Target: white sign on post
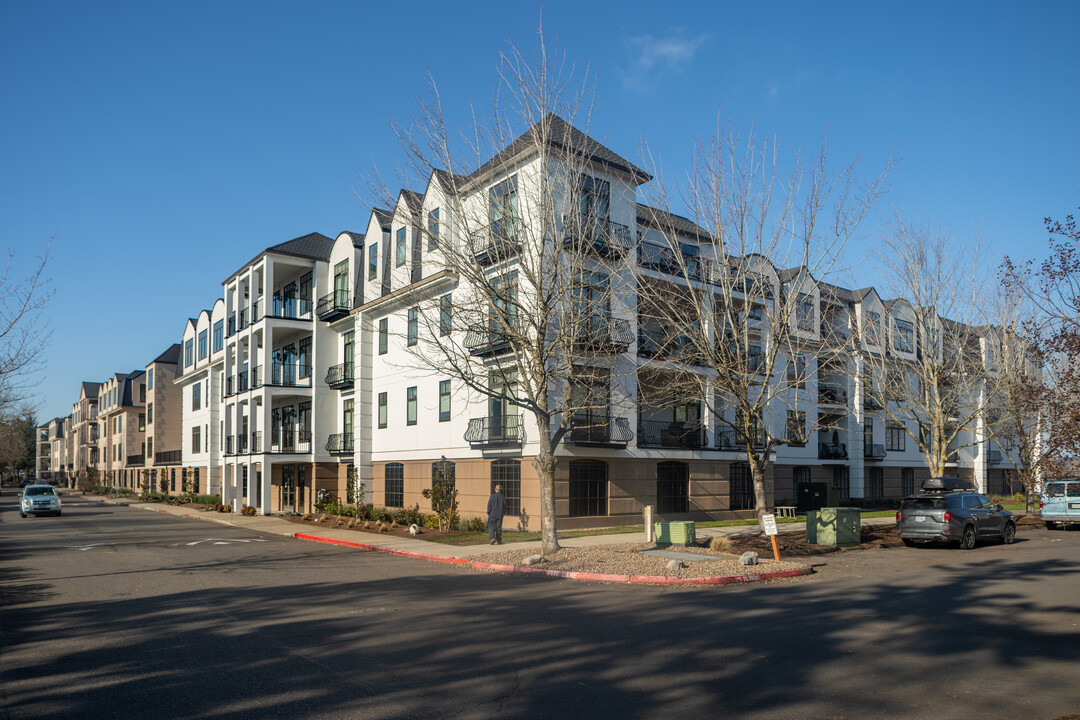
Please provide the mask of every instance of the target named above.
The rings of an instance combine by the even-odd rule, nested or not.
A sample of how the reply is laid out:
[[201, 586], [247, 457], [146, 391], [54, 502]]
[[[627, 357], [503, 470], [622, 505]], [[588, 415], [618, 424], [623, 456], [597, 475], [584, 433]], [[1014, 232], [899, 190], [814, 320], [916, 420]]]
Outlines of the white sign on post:
[[777, 535], [777, 526], [774, 514], [764, 514], [762, 517], [764, 527], [766, 535], [773, 536]]

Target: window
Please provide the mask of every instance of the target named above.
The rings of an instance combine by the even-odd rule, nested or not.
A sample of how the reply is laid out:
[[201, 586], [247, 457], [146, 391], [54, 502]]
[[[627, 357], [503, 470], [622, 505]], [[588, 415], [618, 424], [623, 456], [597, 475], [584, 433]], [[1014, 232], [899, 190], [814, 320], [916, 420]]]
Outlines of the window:
[[149, 402], [147, 406], [147, 424], [152, 426], [153, 422], [153, 402]]
[[246, 498], [248, 495], [248, 473], [249, 469], [247, 465], [241, 465], [241, 496]]
[[440, 209], [436, 208], [428, 213], [428, 249], [430, 250], [438, 248], [440, 228]]
[[404, 467], [402, 463], [387, 463], [384, 470], [384, 503], [386, 507], [404, 507]]
[[383, 429], [387, 427], [387, 392], [382, 392], [378, 394], [378, 428]]
[[440, 336], [447, 336], [451, 334], [452, 328], [452, 295], [448, 294], [440, 297], [440, 315], [439, 332]]
[[672, 513], [684, 513], [689, 511], [689, 469], [687, 464], [680, 462], [658, 462], [657, 469], [657, 512], [662, 515]]
[[439, 422], [448, 422], [451, 418], [451, 387], [450, 380], [442, 380], [439, 384]]
[[607, 515], [608, 485], [607, 463], [594, 460], [569, 461], [569, 517], [602, 516]]
[[886, 450], [902, 452], [905, 451], [906, 439], [906, 433], [905, 429], [902, 425], [890, 424], [886, 428]]
[[903, 468], [901, 471], [901, 494], [905, 496], [914, 494], [914, 470], [911, 468]]
[[491, 467], [491, 491], [493, 492], [496, 484], [501, 485], [506, 499], [506, 505], [505, 514], [511, 516], [521, 515], [521, 490], [520, 461], [516, 460], [502, 459], [493, 461]]
[[192, 386], [192, 410], [197, 411], [201, 409], [201, 397], [202, 383], [197, 383]]
[[213, 352], [218, 352], [223, 349], [224, 329], [224, 320], [219, 320], [213, 324], [212, 349]]
[[729, 509], [736, 510], [754, 509], [756, 505], [753, 484], [749, 463], [733, 463], [730, 467], [729, 490]]
[[140, 402], [146, 403], [146, 399], [147, 387], [145, 383], [141, 383], [140, 386]]
[[882, 499], [884, 496], [883, 468], [874, 467], [867, 470], [867, 478], [866, 497], [869, 499]]
[[489, 206], [491, 225], [491, 238], [496, 241], [511, 240], [516, 240], [518, 227], [519, 209], [517, 190], [517, 176], [515, 175], [495, 186], [490, 189]]
[[201, 360], [205, 359], [208, 355], [208, 334], [206, 330], [201, 330], [198, 335], [198, 359]]
[[146, 428], [146, 414], [140, 413], [138, 417], [139, 421], [139, 432], [145, 432]]
[[154, 384], [154, 368], [150, 368], [147, 372], [147, 386], [148, 390], [153, 390]]
[[812, 332], [814, 328], [814, 311], [813, 296], [808, 294], [800, 294], [797, 299], [797, 304], [795, 309], [796, 325], [798, 330]]
[[872, 456], [873, 450], [873, 417], [865, 417], [863, 424], [864, 457], [869, 458]]
[[910, 321], [894, 319], [893, 324], [893, 341], [894, 349], [899, 352], [910, 353], [914, 353], [914, 342], [913, 325]]
[[388, 352], [388, 319], [384, 318], [379, 320], [378, 341], [378, 352], [381, 356]]
[[368, 279], [373, 280], [377, 278], [378, 262], [378, 244], [373, 242], [369, 247], [368, 254]]
[[192, 453], [195, 454], [201, 453], [201, 426], [196, 426], [192, 428], [191, 444], [192, 448]]
[[610, 182], [584, 175], [580, 177], [578, 207], [581, 216], [579, 221], [587, 226], [581, 229], [588, 233], [599, 221], [608, 221], [610, 208]]
[[300, 338], [298, 345], [298, 356], [297, 360], [298, 366], [298, 374], [299, 378], [304, 379], [311, 377], [311, 357], [312, 337]]
[[123, 415], [116, 417], [116, 432], [120, 434], [123, 430]]
[[343, 334], [343, 357], [345, 368], [345, 377], [349, 379], [354, 379], [354, 370], [355, 348], [354, 331], [349, 331]]
[[407, 256], [407, 229], [403, 227], [396, 232], [395, 251], [395, 256], [396, 268], [405, 265]]
[[189, 340], [185, 341], [184, 364], [186, 368], [192, 365], [194, 361], [194, 352], [193, 340]]
[[347, 259], [336, 264], [334, 270], [333, 285], [334, 289], [333, 302], [335, 308], [344, 308], [348, 306], [348, 283], [349, 263]]
[[[305, 316], [312, 311], [312, 273], [308, 272], [301, 276], [299, 280], [298, 299], [299, 297], [299, 315]], [[255, 319], [253, 312], [253, 322]]]
[[176, 490], [176, 470], [171, 468], [170, 473], [170, 491], [172, 492]]
[[790, 386], [799, 389], [805, 389], [807, 373], [806, 366], [806, 359], [805, 355], [796, 355], [789, 359], [787, 369], [787, 381]]
[[864, 337], [866, 344], [875, 346], [880, 345], [881, 327], [881, 314], [873, 311], [866, 311], [864, 318]]
[[804, 447], [807, 441], [806, 424], [806, 415], [805, 411], [799, 411], [787, 410], [786, 434], [788, 445], [795, 447]]
[[833, 466], [833, 487], [838, 490], [839, 499], [845, 500], [850, 498], [850, 479], [849, 468], [846, 466]]
[[415, 346], [418, 341], [418, 307], [408, 308], [407, 319], [407, 346]]
[[441, 483], [450, 490], [454, 489], [456, 485], [456, 466], [454, 462], [445, 460], [441, 460], [432, 463], [432, 487], [434, 488], [437, 483]]
[[407, 387], [407, 410], [406, 414], [407, 420], [407, 425], [412, 426], [417, 424], [417, 386]]

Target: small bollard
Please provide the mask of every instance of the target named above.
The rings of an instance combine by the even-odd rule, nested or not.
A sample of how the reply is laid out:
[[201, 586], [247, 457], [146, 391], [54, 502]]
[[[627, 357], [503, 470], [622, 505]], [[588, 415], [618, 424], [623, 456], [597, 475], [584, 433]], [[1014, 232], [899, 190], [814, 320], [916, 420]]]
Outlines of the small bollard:
[[645, 529], [645, 542], [655, 542], [655, 528], [653, 522], [653, 506], [648, 505], [643, 508], [643, 514]]

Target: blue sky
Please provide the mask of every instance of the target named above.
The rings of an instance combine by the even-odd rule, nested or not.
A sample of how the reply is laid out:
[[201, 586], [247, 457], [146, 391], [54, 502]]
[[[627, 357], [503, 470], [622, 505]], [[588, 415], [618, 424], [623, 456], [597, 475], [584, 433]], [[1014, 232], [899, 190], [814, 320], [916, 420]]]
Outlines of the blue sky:
[[[50, 310], [51, 342], [39, 383], [39, 419], [68, 414], [81, 380], [102, 380], [114, 372], [139, 368], [182, 336], [184, 323], [221, 294], [221, 281], [266, 246], [314, 231], [329, 235], [363, 226], [368, 213], [352, 194], [374, 165], [391, 177], [402, 158], [387, 121], [412, 118], [432, 72], [452, 120], [466, 121], [471, 103], [483, 108], [491, 97], [498, 54], [511, 41], [529, 53], [535, 48], [539, 6], [531, 3], [350, 3], [198, 2], [186, 4], [34, 1], [0, 6], [0, 248], [16, 250], [18, 270], [54, 236], [49, 272], [55, 293]], [[867, 257], [892, 203], [909, 216], [951, 227], [960, 243], [979, 227], [992, 254], [1040, 255], [1044, 248], [1043, 216], [1062, 217], [1080, 207], [1080, 48], [1074, 40], [1080, 5], [1073, 3], [685, 3], [546, 3], [544, 31], [580, 70], [587, 65], [597, 81], [592, 133], [617, 152], [638, 161], [643, 142], [662, 159], [669, 179], [685, 175], [694, 139], [707, 139], [720, 122], [777, 136], [783, 149], [817, 148], [826, 129], [836, 167], [858, 157], [867, 178], [894, 153], [901, 161], [889, 177], [888, 192], [848, 255]], [[853, 270], [858, 285], [873, 283], [870, 262]]]

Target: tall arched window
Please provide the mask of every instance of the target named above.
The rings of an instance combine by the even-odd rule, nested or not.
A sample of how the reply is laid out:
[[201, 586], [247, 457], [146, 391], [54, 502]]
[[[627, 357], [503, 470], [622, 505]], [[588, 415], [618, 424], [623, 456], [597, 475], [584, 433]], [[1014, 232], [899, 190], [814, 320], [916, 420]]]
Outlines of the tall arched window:
[[734, 510], [752, 509], [756, 506], [751, 473], [749, 463], [734, 463], [730, 466], [729, 489], [729, 509]]
[[386, 463], [384, 470], [384, 503], [385, 507], [404, 507], [404, 467], [402, 463]]
[[608, 514], [608, 469], [606, 463], [595, 460], [575, 460], [569, 462], [569, 517], [604, 516]]
[[657, 512], [662, 515], [672, 513], [684, 513], [689, 511], [689, 468], [686, 463], [674, 461], [658, 462], [657, 469]]

